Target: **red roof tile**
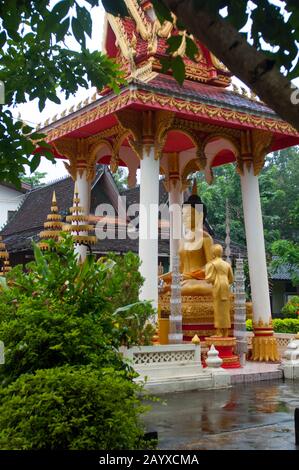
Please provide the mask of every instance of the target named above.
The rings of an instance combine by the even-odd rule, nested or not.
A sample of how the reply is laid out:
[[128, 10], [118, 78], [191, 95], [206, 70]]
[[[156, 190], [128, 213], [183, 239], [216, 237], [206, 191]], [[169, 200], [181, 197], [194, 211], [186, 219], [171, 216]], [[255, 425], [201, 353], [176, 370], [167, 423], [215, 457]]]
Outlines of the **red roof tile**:
[[261, 102], [254, 101], [245, 96], [240, 95], [231, 90], [211, 85], [202, 84], [202, 83], [185, 80], [182, 86], [171, 76], [160, 74], [156, 77], [147, 83], [139, 82], [138, 84], [138, 88], [151, 89], [164, 93], [169, 93], [173, 96], [177, 96], [211, 104], [233, 108], [239, 111], [251, 112], [257, 114], [270, 115], [270, 117], [275, 117], [276, 115], [274, 111]]

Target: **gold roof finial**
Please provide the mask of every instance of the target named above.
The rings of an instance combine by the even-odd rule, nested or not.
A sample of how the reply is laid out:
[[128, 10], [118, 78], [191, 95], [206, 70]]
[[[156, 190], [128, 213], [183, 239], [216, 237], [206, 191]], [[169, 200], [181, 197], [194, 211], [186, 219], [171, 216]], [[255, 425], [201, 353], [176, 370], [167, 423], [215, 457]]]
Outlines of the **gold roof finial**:
[[4, 259], [5, 260], [9, 258], [9, 255], [6, 249], [6, 245], [5, 244], [2, 240], [3, 240], [1, 235], [0, 238], [0, 259]]
[[198, 194], [197, 187], [197, 182], [196, 178], [193, 179], [192, 190], [192, 195], [196, 195]]
[[84, 214], [84, 208], [80, 206], [80, 200], [78, 192], [78, 188], [77, 183], [75, 183], [74, 190], [73, 206], [69, 208], [70, 214], [66, 217], [66, 221], [70, 223], [66, 225], [62, 229], [67, 232], [72, 233], [74, 240], [75, 244], [95, 244], [97, 240], [96, 236], [89, 235], [88, 232], [93, 230], [93, 226], [88, 223], [88, 216]]
[[4, 276], [12, 269], [10, 265], [9, 256], [9, 254], [6, 248], [6, 247], [5, 243], [2, 240], [2, 236], [0, 236], [0, 260], [3, 260], [3, 265], [1, 270], [0, 271], [0, 276]]
[[44, 223], [44, 229], [39, 235], [42, 241], [38, 244], [41, 250], [49, 250], [49, 244], [44, 240], [54, 239], [52, 240], [58, 241], [60, 233], [62, 229], [63, 224], [61, 215], [58, 213], [58, 209], [56, 195], [55, 191], [53, 191], [51, 207], [51, 211], [49, 215], [48, 213], [47, 219]]

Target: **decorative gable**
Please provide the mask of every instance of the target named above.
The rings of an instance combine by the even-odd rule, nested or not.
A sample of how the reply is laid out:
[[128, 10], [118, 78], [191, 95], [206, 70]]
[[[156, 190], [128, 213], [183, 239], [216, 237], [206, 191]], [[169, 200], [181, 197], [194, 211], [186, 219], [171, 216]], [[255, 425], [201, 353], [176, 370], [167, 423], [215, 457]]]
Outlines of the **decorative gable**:
[[161, 73], [161, 66], [160, 59], [169, 56], [167, 39], [172, 36], [181, 35], [182, 39], [181, 45], [174, 55], [180, 55], [184, 61], [186, 69], [186, 79], [214, 85], [221, 87], [227, 87], [231, 81], [231, 74], [223, 64], [201, 44], [197, 40], [198, 52], [196, 60], [192, 61], [186, 55], [186, 40], [188, 35], [186, 31], [180, 31], [175, 27], [176, 20], [174, 16], [174, 24], [166, 20], [162, 25], [156, 16], [151, 1], [124, 0], [127, 6], [130, 16], [125, 18], [115, 17], [109, 14], [106, 15], [106, 21], [103, 45], [105, 51], [111, 58], [115, 58], [124, 70], [127, 79], [136, 78], [145, 81], [151, 80], [157, 73]]

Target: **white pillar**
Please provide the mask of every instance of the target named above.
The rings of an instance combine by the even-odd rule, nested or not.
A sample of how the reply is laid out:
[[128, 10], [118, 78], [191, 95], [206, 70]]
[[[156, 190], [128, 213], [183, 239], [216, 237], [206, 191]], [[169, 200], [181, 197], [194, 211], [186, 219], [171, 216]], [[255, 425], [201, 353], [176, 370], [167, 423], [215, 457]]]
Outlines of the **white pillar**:
[[[84, 214], [89, 216], [90, 212], [91, 185], [87, 178], [87, 170], [82, 170], [84, 171], [77, 172], [75, 184], [77, 185], [78, 194], [80, 201], [80, 205], [84, 210]], [[79, 258], [80, 257], [83, 262], [86, 258], [88, 248], [84, 245], [76, 245], [75, 250]], [[80, 235], [86, 235], [86, 232], [81, 232]]]
[[139, 255], [141, 263], [140, 272], [144, 279], [144, 283], [140, 293], [140, 300], [151, 300], [154, 308], [158, 308], [158, 224], [159, 202], [159, 160], [155, 160], [154, 146], [151, 146], [149, 150], [143, 147], [143, 158], [140, 163], [140, 201], [139, 224]]
[[277, 353], [275, 340], [273, 337], [273, 331], [271, 321], [271, 310], [267, 269], [263, 226], [258, 177], [254, 175], [253, 164], [248, 168], [244, 163], [244, 169], [241, 181], [242, 194], [247, 246], [249, 269], [253, 309], [253, 320], [255, 337], [253, 343], [253, 358], [257, 360], [277, 360]]
[[258, 176], [254, 175], [252, 165], [249, 171], [244, 164], [244, 173], [241, 177], [242, 196], [247, 244], [248, 258], [252, 297], [254, 317], [255, 322], [261, 320], [265, 323], [268, 323], [271, 316], [269, 289], [265, 249], [262, 215], [259, 189]]
[[90, 212], [90, 204], [91, 186], [90, 182], [87, 179], [87, 173], [85, 169], [80, 175], [79, 171], [76, 176], [76, 181], [78, 193], [80, 200], [80, 206], [84, 208], [84, 214], [89, 216]]
[[180, 239], [181, 239], [181, 228], [182, 196], [181, 187], [179, 179], [170, 181], [169, 196], [170, 222], [170, 271], [172, 271], [173, 267], [172, 265], [173, 257], [178, 255]]

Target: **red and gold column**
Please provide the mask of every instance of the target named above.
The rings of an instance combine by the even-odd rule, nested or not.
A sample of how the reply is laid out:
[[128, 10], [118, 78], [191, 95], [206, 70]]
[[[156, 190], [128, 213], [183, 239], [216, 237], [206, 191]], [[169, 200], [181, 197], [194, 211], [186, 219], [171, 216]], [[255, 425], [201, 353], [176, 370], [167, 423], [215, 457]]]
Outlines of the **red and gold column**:
[[279, 356], [277, 346], [277, 342], [273, 332], [272, 320], [270, 316], [268, 323], [267, 321], [266, 323], [261, 320], [257, 323], [253, 322], [253, 326], [254, 336], [252, 340], [252, 359], [255, 361], [279, 361]]

